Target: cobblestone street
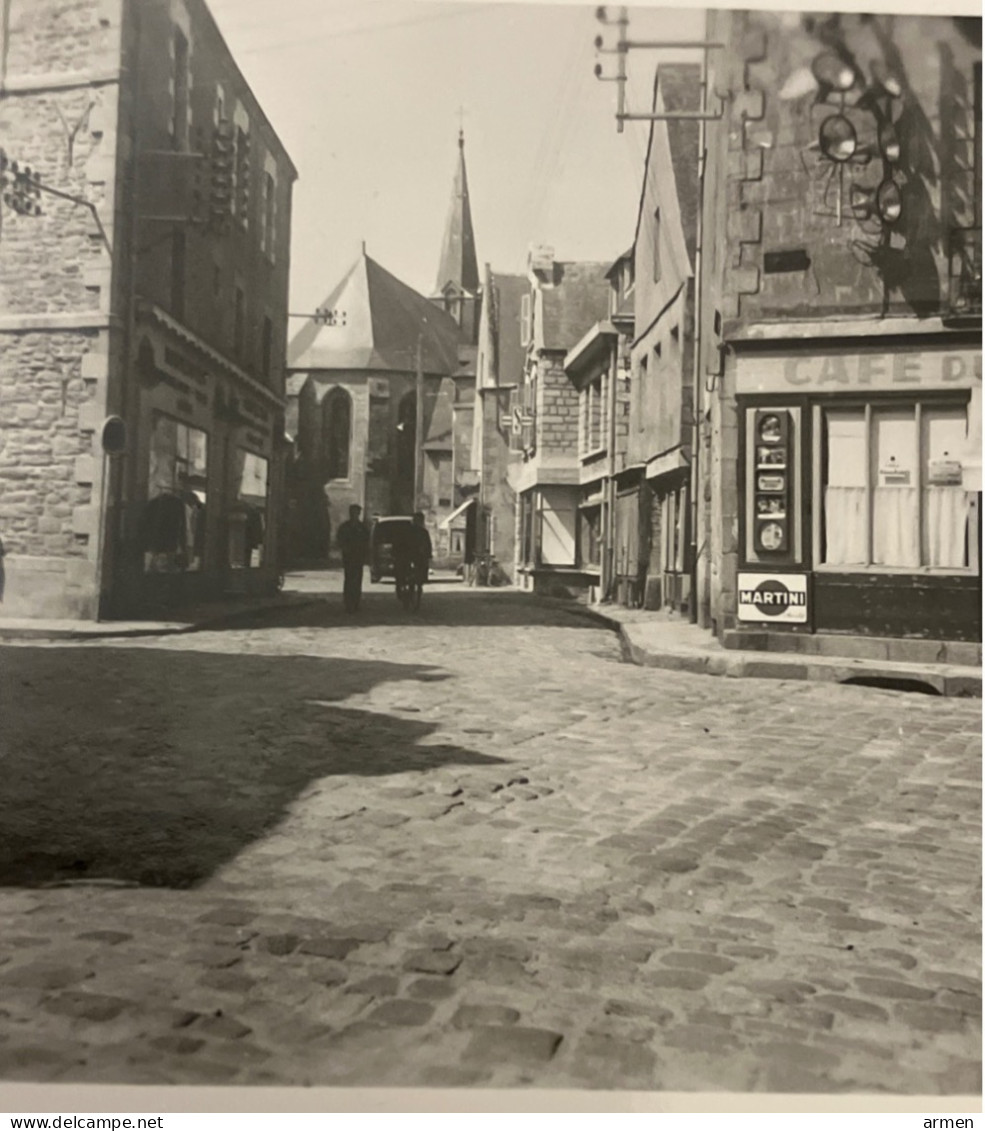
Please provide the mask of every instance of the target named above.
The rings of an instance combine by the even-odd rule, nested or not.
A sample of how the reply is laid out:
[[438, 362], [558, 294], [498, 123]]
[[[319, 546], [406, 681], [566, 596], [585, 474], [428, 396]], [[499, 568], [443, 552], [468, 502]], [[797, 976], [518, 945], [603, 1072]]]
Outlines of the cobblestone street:
[[65, 1082], [588, 1087], [683, 1091], [974, 1093], [980, 1092], [980, 703], [848, 686], [702, 677], [623, 664], [615, 637], [583, 617], [509, 593], [447, 585], [430, 586], [418, 615], [401, 611], [389, 587], [370, 586], [361, 613], [347, 617], [334, 594], [323, 605], [266, 615], [249, 628], [94, 644], [10, 645], [0, 649], [0, 750], [3, 772], [0, 866], [0, 1079]]

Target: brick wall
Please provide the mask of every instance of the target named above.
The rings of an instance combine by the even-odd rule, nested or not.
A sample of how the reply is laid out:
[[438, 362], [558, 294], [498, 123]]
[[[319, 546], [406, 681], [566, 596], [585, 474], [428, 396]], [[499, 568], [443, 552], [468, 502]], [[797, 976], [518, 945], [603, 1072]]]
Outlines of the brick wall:
[[577, 457], [579, 414], [578, 392], [565, 372], [562, 353], [544, 351], [538, 360], [537, 401], [536, 409], [537, 431], [537, 451], [544, 455], [558, 455], [567, 454]]

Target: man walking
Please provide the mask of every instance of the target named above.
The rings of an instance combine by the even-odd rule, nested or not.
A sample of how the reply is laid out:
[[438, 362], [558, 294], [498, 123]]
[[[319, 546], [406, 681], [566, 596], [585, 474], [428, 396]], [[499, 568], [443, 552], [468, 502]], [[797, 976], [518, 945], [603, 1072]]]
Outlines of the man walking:
[[360, 603], [364, 566], [368, 557], [369, 535], [367, 528], [361, 520], [361, 507], [353, 504], [349, 509], [349, 519], [338, 527], [337, 544], [342, 556], [344, 572], [344, 608], [349, 612], [357, 611]]

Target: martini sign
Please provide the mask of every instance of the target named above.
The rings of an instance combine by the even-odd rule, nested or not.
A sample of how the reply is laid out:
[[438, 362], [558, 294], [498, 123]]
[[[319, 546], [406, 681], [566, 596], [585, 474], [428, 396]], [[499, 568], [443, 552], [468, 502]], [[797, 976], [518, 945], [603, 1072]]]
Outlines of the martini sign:
[[738, 615], [740, 620], [764, 623], [807, 623], [807, 574], [775, 574], [739, 573], [738, 578]]

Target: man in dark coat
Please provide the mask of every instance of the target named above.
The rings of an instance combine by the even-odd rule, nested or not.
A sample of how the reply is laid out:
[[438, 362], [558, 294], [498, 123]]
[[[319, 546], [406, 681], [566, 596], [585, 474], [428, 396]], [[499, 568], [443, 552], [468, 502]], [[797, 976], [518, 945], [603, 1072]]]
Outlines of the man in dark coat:
[[365, 525], [361, 520], [361, 507], [353, 504], [349, 509], [349, 519], [340, 525], [337, 532], [337, 544], [342, 556], [344, 572], [344, 604], [347, 611], [354, 612], [358, 609], [361, 596], [364, 566], [368, 558], [369, 542], [369, 533]]

